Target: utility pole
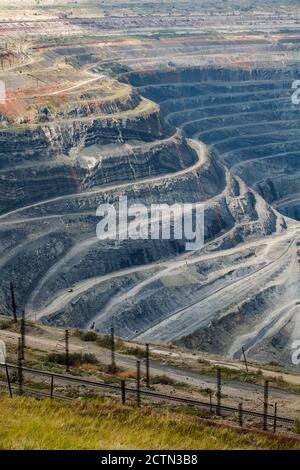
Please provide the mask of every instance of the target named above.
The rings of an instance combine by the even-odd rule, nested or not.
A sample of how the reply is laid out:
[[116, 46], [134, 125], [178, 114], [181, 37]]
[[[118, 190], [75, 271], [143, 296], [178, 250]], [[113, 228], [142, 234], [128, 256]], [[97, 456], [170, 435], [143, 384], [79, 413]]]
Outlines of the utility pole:
[[216, 413], [219, 417], [221, 414], [221, 370], [219, 367], [217, 370], [217, 394], [216, 392], [217, 400], [217, 404]]
[[137, 405], [139, 408], [140, 404], [140, 381], [141, 377], [140, 372], [140, 362], [138, 359], [137, 364], [136, 382], [136, 391]]
[[146, 385], [148, 389], [150, 386], [150, 375], [149, 358], [149, 345], [147, 342], [146, 347]]
[[242, 347], [242, 351], [244, 359], [246, 370], [248, 374], [248, 366], [245, 352], [244, 347]]
[[14, 286], [12, 281], [10, 282], [11, 300], [11, 305], [13, 317], [14, 318], [14, 322], [17, 322], [17, 308], [15, 298]]
[[269, 384], [268, 380], [265, 381], [264, 390], [264, 395], [263, 414], [263, 430], [267, 430], [267, 421], [268, 407], [269, 389]]
[[65, 356], [66, 368], [66, 372], [69, 372], [70, 370], [70, 365], [69, 348], [69, 330], [65, 330]]
[[111, 327], [111, 334], [110, 338], [111, 350], [111, 367], [113, 374], [116, 370], [115, 353], [115, 342], [114, 331], [114, 327]]

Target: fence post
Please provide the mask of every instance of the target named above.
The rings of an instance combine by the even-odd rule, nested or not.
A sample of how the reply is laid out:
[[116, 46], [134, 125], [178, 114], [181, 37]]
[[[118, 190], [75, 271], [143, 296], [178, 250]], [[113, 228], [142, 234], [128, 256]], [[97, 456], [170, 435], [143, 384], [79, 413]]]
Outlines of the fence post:
[[125, 405], [126, 399], [126, 393], [125, 384], [125, 380], [121, 380], [121, 392], [122, 400], [122, 404]]
[[221, 370], [219, 367], [217, 370], [217, 392], [216, 397], [217, 395], [217, 401], [216, 414], [219, 416], [221, 416]]
[[51, 379], [51, 383], [50, 394], [50, 398], [52, 401], [53, 397], [53, 393], [54, 383], [54, 378], [52, 374]]
[[269, 384], [268, 380], [265, 381], [264, 390], [264, 394], [263, 413], [263, 430], [267, 430], [267, 423], [268, 405], [269, 388]]
[[277, 403], [275, 403], [274, 408], [274, 415], [273, 430], [274, 434], [276, 432], [277, 422]]
[[148, 389], [150, 386], [150, 375], [149, 358], [149, 345], [147, 342], [146, 347], [146, 385]]
[[137, 364], [136, 382], [136, 392], [137, 406], [140, 406], [140, 362], [138, 359]]
[[211, 414], [213, 409], [212, 404], [212, 391], [213, 390], [209, 389], [208, 390], [210, 401], [210, 412]]
[[69, 372], [70, 370], [70, 365], [69, 348], [69, 331], [67, 330], [65, 330], [65, 354], [66, 368], [66, 372]]
[[22, 367], [23, 365], [22, 346], [22, 339], [20, 338], [18, 338], [18, 376], [19, 394], [20, 396], [23, 395], [23, 371]]
[[25, 360], [25, 345], [26, 347], [25, 338], [25, 333], [26, 335], [25, 326], [25, 312], [23, 309], [22, 314], [20, 326], [21, 340], [22, 359], [23, 360]]
[[8, 386], [10, 398], [12, 398], [12, 390], [10, 381], [9, 372], [7, 364], [5, 364], [6, 374]]
[[116, 370], [115, 353], [115, 344], [114, 329], [115, 328], [111, 327], [111, 336], [110, 340], [111, 346], [111, 367], [113, 374]]
[[212, 390], [209, 388], [207, 388], [206, 391], [209, 397], [209, 402], [210, 406], [209, 410], [211, 414], [213, 408], [212, 403]]
[[243, 427], [243, 407], [242, 403], [239, 403], [239, 426], [242, 427]]

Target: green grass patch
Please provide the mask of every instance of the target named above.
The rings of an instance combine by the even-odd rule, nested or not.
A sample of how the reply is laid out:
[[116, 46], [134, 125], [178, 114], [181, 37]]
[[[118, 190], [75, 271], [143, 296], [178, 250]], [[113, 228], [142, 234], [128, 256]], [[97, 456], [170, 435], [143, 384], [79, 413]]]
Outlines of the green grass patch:
[[139, 409], [128, 406], [122, 406], [111, 400], [75, 400], [67, 402], [45, 399], [41, 400], [24, 397], [15, 397], [11, 399], [6, 396], [0, 396], [1, 417], [0, 438], [0, 450], [20, 449], [29, 450], [55, 450], [59, 449], [66, 450], [148, 449], [160, 450], [187, 449], [215, 450], [220, 449], [257, 449], [289, 450], [300, 449], [300, 441], [289, 437], [239, 429], [214, 423], [201, 418], [191, 410], [172, 411], [171, 409], [156, 409], [152, 407], [143, 407]]

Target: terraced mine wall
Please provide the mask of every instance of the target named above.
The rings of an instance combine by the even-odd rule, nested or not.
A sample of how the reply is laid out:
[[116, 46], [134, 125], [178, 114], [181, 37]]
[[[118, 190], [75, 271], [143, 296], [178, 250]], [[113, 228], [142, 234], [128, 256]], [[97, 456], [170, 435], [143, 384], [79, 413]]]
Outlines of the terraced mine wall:
[[160, 103], [162, 113], [170, 124], [181, 128], [187, 136], [200, 139], [213, 148], [216, 155], [236, 175], [241, 177], [248, 185], [252, 187], [268, 202], [274, 204], [276, 208], [284, 214], [299, 220], [299, 199], [292, 197], [299, 192], [299, 106], [292, 104], [292, 83], [299, 79], [300, 71], [293, 65], [282, 70], [270, 69], [254, 69], [250, 70], [211, 68], [184, 69], [176, 71], [161, 71], [150, 73], [131, 73], [122, 77], [124, 81], [132, 84], [145, 96]]
[[125, 146], [124, 150], [121, 154], [119, 151], [114, 154], [112, 149], [110, 154], [101, 158], [94, 168], [88, 173], [83, 183], [85, 188], [107, 184], [126, 182], [126, 181], [171, 173], [187, 167], [191, 166], [197, 162], [197, 157], [196, 153], [187, 143], [186, 139], [179, 133], [168, 138], [163, 141], [151, 143], [147, 146], [143, 145], [138, 145], [129, 147]]
[[[110, 183], [127, 180], [136, 174], [141, 176], [146, 173], [146, 165], [150, 172], [152, 167], [154, 175], [156, 166], [165, 167], [165, 173], [182, 168], [192, 162], [194, 153], [179, 137], [170, 142], [171, 156], [176, 148], [177, 162], [168, 158], [168, 151], [163, 152], [164, 145], [160, 145], [160, 152], [150, 148], [148, 155], [140, 151], [145, 161], [130, 161], [130, 156], [126, 155], [120, 163], [117, 175], [113, 172], [108, 176], [110, 166], [113, 165], [113, 157], [102, 160], [101, 165], [90, 174], [87, 168], [71, 156], [72, 149], [75, 153], [83, 147], [116, 143], [120, 144], [129, 141], [153, 142], [173, 135], [173, 128], [160, 119], [157, 109], [153, 106], [153, 111], [132, 117], [111, 118], [107, 117], [86, 122], [78, 120], [67, 123], [50, 123], [46, 125], [15, 127], [11, 129], [2, 129], [0, 133], [0, 170], [2, 174], [0, 201], [0, 213], [49, 197], [56, 195], [80, 192], [81, 186], [90, 187], [97, 183]], [[152, 159], [152, 165], [148, 164]]]
[[[121, 79], [134, 85], [141, 94], [160, 103], [162, 113], [169, 124], [179, 127], [189, 137], [200, 140], [207, 144], [216, 161], [230, 171], [234, 179], [239, 178], [281, 213], [299, 221], [299, 154], [300, 150], [299, 129], [299, 108], [292, 103], [292, 83], [299, 78], [299, 71], [292, 65], [285, 70], [266, 69], [248, 70], [217, 69], [213, 68], [144, 73], [131, 73]], [[291, 358], [292, 344], [299, 334], [299, 328], [296, 316], [299, 294], [299, 241], [292, 233], [289, 240], [278, 243], [278, 257], [271, 255], [271, 262], [252, 245], [258, 261], [256, 268], [248, 266], [242, 254], [240, 269], [233, 265], [234, 278], [227, 272], [224, 277], [219, 275], [208, 283], [202, 280], [200, 289], [190, 289], [190, 306], [173, 307], [173, 313], [165, 316], [159, 323], [134, 336], [141, 340], [174, 342], [182, 346], [241, 357], [243, 346], [248, 355], [259, 361], [273, 359], [293, 369]], [[180, 296], [183, 283], [178, 282], [171, 295], [162, 290], [173, 299]], [[266, 240], [265, 245], [268, 253], [272, 253], [277, 244]], [[235, 236], [246, 227], [242, 224], [234, 229]], [[258, 197], [253, 194], [253, 206], [257, 208]], [[225, 244], [217, 246], [229, 248], [228, 239], [225, 235]], [[215, 262], [211, 260], [210, 267], [216, 274]], [[235, 293], [235, 299], [230, 299], [230, 291]], [[147, 308], [151, 309], [149, 294]], [[273, 212], [274, 224], [278, 216]], [[191, 299], [196, 297], [198, 301], [193, 304]], [[247, 239], [247, 237], [241, 236], [239, 241]], [[263, 232], [257, 231], [258, 239]], [[180, 332], [176, 325], [181, 324]]]
[[[93, 274], [102, 275], [134, 265], [145, 264], [173, 256], [183, 251], [182, 243], [171, 241], [160, 241], [112, 243], [113, 248], [99, 242], [94, 234], [98, 220], [95, 216], [96, 209], [100, 203], [117, 201], [121, 194], [127, 195], [129, 199], [145, 202], [170, 200], [170, 192], [175, 203], [181, 191], [183, 200], [194, 201], [205, 198], [207, 194], [216, 195], [225, 176], [211, 159], [201, 168], [195, 165], [199, 162], [198, 152], [188, 144], [185, 138], [161, 118], [157, 107], [154, 103], [146, 102], [149, 110], [135, 110], [131, 117], [131, 109], [122, 116], [94, 118], [90, 120], [42, 124], [38, 126], [18, 126], [11, 129], [4, 128], [1, 132], [1, 205], [4, 218], [12, 218], [2, 232], [1, 242], [3, 250], [10, 253], [2, 262], [4, 308], [9, 310], [8, 284], [10, 279], [15, 279], [20, 308], [24, 307], [36, 283], [58, 263], [57, 271], [53, 272], [54, 282], [48, 275], [47, 288], [43, 289], [43, 300], [48, 301], [54, 293], [71, 284], [87, 278]], [[90, 251], [86, 250], [84, 260], [79, 262], [72, 258], [72, 249], [76, 253], [77, 243], [84, 245], [83, 249], [91, 244]], [[91, 168], [84, 164], [84, 150], [91, 149], [96, 164]], [[161, 184], [159, 176], [182, 172], [179, 181], [171, 177], [163, 179], [166, 189], [159, 191]], [[115, 143], [123, 150], [116, 155], [102, 150]], [[152, 184], [134, 188], [134, 181], [147, 178]], [[194, 166], [203, 176], [201, 186], [197, 183], [197, 174], [187, 171]], [[186, 179], [192, 183], [181, 190], [181, 183]], [[65, 258], [71, 249], [69, 257], [72, 261], [72, 269]], [[78, 319], [80, 326], [85, 322]], [[74, 315], [73, 324], [77, 323]]]
[[121, 96], [118, 98], [114, 97], [105, 99], [102, 95], [100, 99], [96, 91], [92, 92], [87, 92], [82, 94], [82, 98], [84, 98], [84, 102], [76, 105], [66, 103], [60, 111], [54, 112], [47, 107], [39, 107], [37, 122], [46, 122], [58, 119], [72, 119], [85, 118], [92, 115], [103, 114], [108, 115], [135, 109], [140, 103], [140, 95], [133, 91], [127, 95]]
[[[89, 328], [94, 324], [96, 330], [108, 333], [113, 316], [116, 335], [146, 341], [176, 343], [205, 350], [238, 356], [242, 345], [234, 343], [236, 338], [253, 331], [253, 339], [245, 342], [250, 349], [260, 345], [259, 325], [267, 321], [275, 305], [279, 305], [289, 296], [284, 286], [284, 276], [296, 254], [295, 240], [285, 246], [285, 237], [289, 236], [289, 221], [269, 204], [275, 200], [263, 194], [263, 181], [256, 181], [251, 168], [243, 173], [235, 165], [243, 162], [241, 150], [270, 121], [258, 123], [261, 105], [268, 120], [282, 116], [283, 109], [265, 105], [275, 100], [278, 106], [288, 98], [290, 75], [283, 74], [282, 79], [266, 71], [255, 72], [212, 70], [160, 72], [123, 76], [122, 80], [132, 83], [136, 88], [134, 95], [139, 96], [135, 106], [106, 115], [90, 115], [69, 119], [66, 113], [61, 120], [1, 130], [1, 212], [0, 216], [1, 248], [4, 255], [0, 261], [0, 273], [3, 283], [0, 294], [0, 304], [4, 312], [10, 312], [9, 281], [14, 278], [20, 311], [24, 307], [29, 318], [53, 325]], [[117, 203], [120, 196], [127, 196], [129, 203], [202, 203], [205, 208], [205, 247], [193, 253], [185, 252], [185, 240], [115, 240], [99, 241], [96, 236], [96, 209], [100, 203]], [[264, 160], [263, 146], [257, 145], [257, 163]], [[273, 251], [263, 240], [276, 235]], [[248, 316], [247, 302], [256, 308], [256, 314]], [[249, 128], [249, 135], [238, 128], [245, 123]], [[274, 278], [280, 287], [272, 289]], [[271, 291], [275, 299], [269, 301]], [[217, 339], [226, 334], [228, 339]]]

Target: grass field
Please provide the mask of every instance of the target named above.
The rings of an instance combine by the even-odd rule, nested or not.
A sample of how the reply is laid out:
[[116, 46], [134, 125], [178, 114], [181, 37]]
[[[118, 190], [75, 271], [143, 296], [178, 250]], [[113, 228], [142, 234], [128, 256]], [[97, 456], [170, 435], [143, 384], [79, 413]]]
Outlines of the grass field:
[[194, 415], [181, 412], [166, 410], [157, 410], [145, 407], [138, 409], [127, 406], [123, 407], [109, 400], [87, 400], [64, 402], [60, 401], [38, 400], [33, 398], [17, 397], [11, 399], [6, 396], [0, 396], [0, 450], [23, 449], [51, 449], [90, 449], [94, 450], [117, 449], [162, 449], [166, 450], [179, 449], [282, 449], [293, 450], [300, 449], [300, 441], [292, 438], [258, 432], [246, 431], [211, 423]]

